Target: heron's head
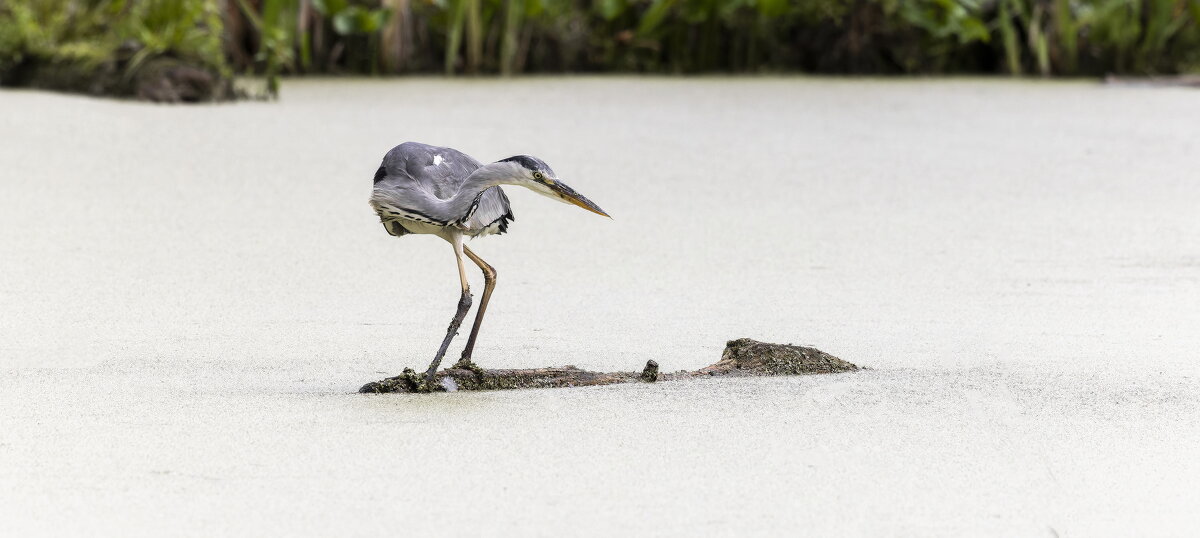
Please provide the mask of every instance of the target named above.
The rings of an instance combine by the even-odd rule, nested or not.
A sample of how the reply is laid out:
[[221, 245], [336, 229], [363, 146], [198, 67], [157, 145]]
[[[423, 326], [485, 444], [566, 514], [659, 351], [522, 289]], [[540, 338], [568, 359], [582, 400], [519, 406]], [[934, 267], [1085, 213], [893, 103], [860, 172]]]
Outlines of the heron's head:
[[497, 162], [496, 165], [507, 164], [511, 176], [507, 182], [513, 184], [523, 186], [547, 197], [566, 203], [572, 204], [597, 214], [608, 217], [609, 215], [594, 203], [561, 181], [552, 169], [543, 161], [535, 157], [524, 155], [518, 155]]

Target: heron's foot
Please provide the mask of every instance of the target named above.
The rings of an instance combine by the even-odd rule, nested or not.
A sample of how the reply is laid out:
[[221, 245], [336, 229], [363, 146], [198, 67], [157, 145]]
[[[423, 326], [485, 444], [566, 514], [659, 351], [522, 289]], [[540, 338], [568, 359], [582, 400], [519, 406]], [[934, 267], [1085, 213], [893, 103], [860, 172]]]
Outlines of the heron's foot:
[[434, 391], [445, 390], [439, 382], [437, 374], [435, 370], [427, 370], [422, 377], [422, 381], [425, 389], [420, 392], [432, 392]]
[[462, 357], [452, 368], [462, 369], [470, 371], [480, 377], [484, 377], [484, 369], [473, 362], [470, 357]]

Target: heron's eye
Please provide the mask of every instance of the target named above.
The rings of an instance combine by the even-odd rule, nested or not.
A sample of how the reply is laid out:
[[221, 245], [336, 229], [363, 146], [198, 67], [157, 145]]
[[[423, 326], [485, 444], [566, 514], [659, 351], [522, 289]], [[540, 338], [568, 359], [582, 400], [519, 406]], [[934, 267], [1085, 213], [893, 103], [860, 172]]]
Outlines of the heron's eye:
[[532, 177], [536, 180], [540, 180], [539, 181], [544, 179], [544, 174], [540, 172], [534, 172]]

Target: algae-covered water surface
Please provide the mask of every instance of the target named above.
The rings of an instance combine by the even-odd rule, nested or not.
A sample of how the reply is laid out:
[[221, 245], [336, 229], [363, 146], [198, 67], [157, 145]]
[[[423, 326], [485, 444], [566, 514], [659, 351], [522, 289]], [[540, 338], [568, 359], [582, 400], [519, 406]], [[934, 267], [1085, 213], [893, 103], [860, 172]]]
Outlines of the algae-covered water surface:
[[[22, 91], [0, 92], [0, 317], [0, 534], [221, 535], [351, 535], [395, 531], [470, 535], [507, 533], [608, 535], [650, 527], [658, 534], [1076, 535], [1171, 534], [1194, 528], [1199, 453], [1200, 223], [1194, 158], [1200, 151], [1200, 94], [1183, 89], [1111, 88], [1085, 83], [930, 80], [532, 78], [518, 81], [307, 81], [285, 84], [281, 102], [174, 108]], [[388, 148], [408, 139], [455, 147], [487, 161], [524, 153], [537, 155], [614, 217], [608, 221], [514, 188], [511, 233], [470, 243], [500, 274], [474, 357], [485, 369], [576, 365], [599, 372], [634, 371], [652, 359], [667, 373], [716, 363], [727, 340], [740, 337], [814, 346], [869, 370], [818, 376], [702, 380], [565, 389], [419, 395], [355, 395], [361, 383], [428, 365], [459, 297], [453, 253], [437, 238], [388, 236], [366, 203], [372, 175]]]

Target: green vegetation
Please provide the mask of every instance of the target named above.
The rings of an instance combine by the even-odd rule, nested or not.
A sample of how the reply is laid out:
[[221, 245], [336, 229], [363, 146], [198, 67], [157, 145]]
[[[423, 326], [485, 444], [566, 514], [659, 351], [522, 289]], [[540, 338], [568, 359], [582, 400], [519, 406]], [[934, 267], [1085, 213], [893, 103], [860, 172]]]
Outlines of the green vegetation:
[[216, 2], [204, 0], [5, 0], [0, 5], [0, 82], [9, 85], [26, 85], [100, 93], [135, 94], [142, 88], [139, 83], [153, 74], [163, 80], [162, 71], [178, 66], [188, 69], [188, 77], [204, 71], [214, 80], [226, 80], [232, 75], [222, 45], [222, 18]]
[[287, 72], [336, 71], [386, 73], [443, 71], [447, 73], [498, 73], [580, 71], [668, 72], [673, 73], [791, 71], [854, 73], [894, 73], [995, 72], [1075, 75], [1180, 73], [1200, 70], [1200, 0], [483, 0], [375, 0], [359, 3], [341, 0], [261, 0], [264, 13], [286, 3], [297, 16], [277, 21], [280, 25], [301, 29], [291, 33], [291, 51], [302, 51], [303, 63], [287, 62]]
[[333, 73], [391, 74], [417, 72], [488, 73], [625, 71], [679, 73], [720, 72], [939, 73], [1002, 73], [1051, 75], [1166, 74], [1200, 72], [1200, 0], [346, 0], [4, 0], [0, 5], [0, 82], [20, 81], [30, 65], [117, 65], [127, 77], [157, 57], [190, 62], [226, 78], [232, 72], [267, 74], [272, 81], [280, 74]]
[[222, 21], [216, 3], [205, 0], [90, 0], [5, 0], [0, 6], [0, 74], [27, 62], [72, 63], [98, 64], [127, 54], [125, 64], [128, 72], [136, 71], [147, 59], [157, 56], [170, 56], [193, 61], [210, 69], [223, 72], [228, 70], [221, 44]]

